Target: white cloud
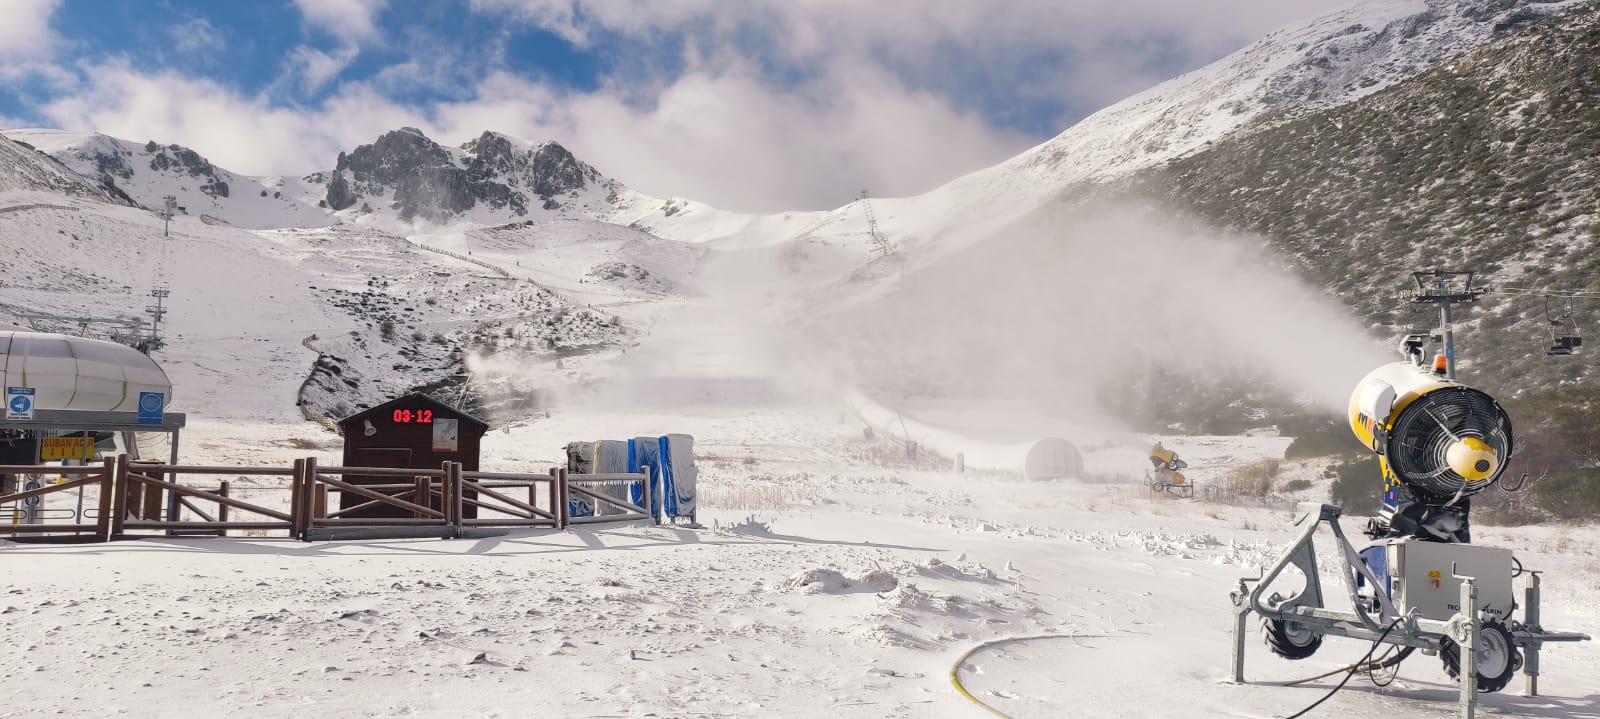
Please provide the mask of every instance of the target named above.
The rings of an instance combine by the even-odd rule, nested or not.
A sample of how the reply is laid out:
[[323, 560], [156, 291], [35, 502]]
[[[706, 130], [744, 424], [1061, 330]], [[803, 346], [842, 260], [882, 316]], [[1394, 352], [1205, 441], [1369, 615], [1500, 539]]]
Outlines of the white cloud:
[[336, 49], [331, 53], [308, 46], [300, 46], [291, 51], [287, 60], [289, 75], [297, 79], [300, 90], [307, 94], [314, 94], [341, 73], [359, 55], [359, 49], [353, 45]]
[[328, 169], [339, 151], [373, 139], [380, 132], [416, 121], [416, 115], [356, 84], [341, 88], [341, 94], [313, 110], [272, 106], [265, 98], [240, 96], [236, 91], [212, 81], [190, 78], [174, 72], [144, 73], [119, 60], [85, 68], [86, 83], [73, 94], [42, 105], [39, 114], [57, 128], [76, 131], [94, 131], [140, 142], [152, 140], [189, 146], [225, 168], [249, 174], [301, 174], [316, 169]]
[[479, 88], [479, 100], [438, 107], [434, 124], [454, 138], [492, 128], [531, 139], [557, 139], [591, 164], [641, 191], [662, 196], [686, 196], [733, 209], [772, 210], [826, 206], [844, 201], [866, 187], [879, 195], [911, 194], [929, 189], [959, 174], [980, 168], [1025, 148], [1032, 141], [1019, 135], [995, 130], [974, 114], [958, 112], [936, 95], [907, 91], [886, 74], [857, 73], [847, 93], [816, 98], [771, 91], [752, 75], [691, 73], [662, 90], [656, 102], [645, 109], [632, 106], [612, 92], [562, 95], [538, 85], [499, 75]]
[[102, 132], [134, 141], [154, 140], [189, 145], [223, 167], [248, 174], [299, 174], [330, 167], [337, 154], [403, 125], [419, 126], [440, 142], [459, 143], [489, 128], [534, 140], [557, 139], [603, 171], [645, 192], [692, 197], [739, 209], [782, 209], [799, 205], [820, 206], [868, 187], [879, 195], [906, 194], [930, 188], [956, 174], [982, 166], [1027, 146], [1027, 139], [991, 129], [976, 115], [959, 113], [931, 94], [906, 91], [885, 75], [860, 77], [852, 93], [818, 99], [773, 92], [749, 75], [688, 74], [663, 90], [653, 106], [638, 109], [608, 91], [570, 95], [501, 73], [485, 78], [470, 100], [416, 108], [395, 104], [361, 82], [344, 85], [320, 106], [301, 110], [273, 106], [264, 98], [245, 97], [223, 85], [170, 72], [147, 74], [118, 61], [86, 69], [87, 86], [40, 109], [43, 116], [62, 129]]
[[225, 42], [219, 29], [204, 18], [195, 17], [180, 25], [172, 26], [169, 31], [173, 41], [173, 46], [179, 53], [194, 55], [205, 55], [225, 49]]
[[[651, 195], [689, 197], [729, 209], [772, 210], [838, 206], [865, 188], [880, 196], [913, 194], [1005, 159], [1041, 139], [994, 126], [994, 107], [979, 109], [975, 103], [1074, 97], [1091, 110], [1165, 78], [1163, 64], [1192, 64], [1224, 54], [1270, 29], [1339, 0], [1214, 0], [1205, 4], [1148, 0], [1020, 1], [995, 6], [958, 0], [862, 3], [847, 0], [714, 2], [710, 0], [473, 0], [478, 11], [504, 13], [605, 51], [619, 33], [642, 60], [615, 59], [619, 66], [596, 90], [578, 92], [506, 71], [482, 74], [447, 47], [410, 46], [407, 58], [363, 82], [346, 82], [315, 105], [287, 108], [273, 102], [275, 87], [254, 98], [215, 82], [140, 70], [115, 62], [83, 69], [83, 85], [41, 108], [41, 115], [61, 127], [190, 145], [226, 168], [251, 174], [298, 174], [330, 167], [336, 154], [404, 125], [420, 127], [440, 142], [458, 143], [490, 128], [533, 140], [556, 139], [605, 173]], [[286, 60], [286, 75], [310, 95], [327, 86], [355, 58], [357, 38], [372, 35], [381, 0], [298, 1], [307, 18], [344, 38], [336, 52], [301, 46]], [[409, 106], [387, 99], [421, 83], [452, 100]], [[1053, 53], [1049, 61], [1031, 62], [1034, 53]]]
[[376, 16], [387, 6], [387, 0], [293, 0], [307, 22], [348, 43], [376, 37]]
[[[537, 26], [582, 44], [605, 32], [627, 38], [627, 54], [616, 62], [642, 55], [659, 39], [670, 48], [681, 35], [689, 38], [691, 66], [717, 71], [750, 61], [752, 51], [807, 73], [825, 65], [887, 66], [912, 84], [952, 92], [987, 83], [1020, 93], [1046, 87], [1066, 94], [1091, 110], [1167, 78], [1173, 68], [1188, 69], [1225, 55], [1271, 30], [1347, 4], [1349, 0], [1028, 0], [986, 3], [963, 0], [806, 0], [744, 0], [732, 3], [713, 0], [472, 0], [472, 8]], [[1060, 64], [1040, 64], [1041, 56], [1061, 56]]]
[[60, 4], [60, 0], [7, 0], [3, 12], [5, 20], [0, 26], [0, 61], [36, 60], [46, 58], [53, 54], [59, 39], [50, 27], [51, 16]]

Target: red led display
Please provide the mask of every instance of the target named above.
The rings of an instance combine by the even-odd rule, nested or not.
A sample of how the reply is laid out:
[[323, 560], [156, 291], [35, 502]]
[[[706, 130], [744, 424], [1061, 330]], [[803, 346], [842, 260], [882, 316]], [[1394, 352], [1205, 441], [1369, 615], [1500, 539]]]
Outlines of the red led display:
[[412, 423], [431, 424], [433, 419], [433, 411], [429, 409], [414, 410], [408, 409], [396, 409], [393, 413], [393, 421], [398, 424], [407, 424]]

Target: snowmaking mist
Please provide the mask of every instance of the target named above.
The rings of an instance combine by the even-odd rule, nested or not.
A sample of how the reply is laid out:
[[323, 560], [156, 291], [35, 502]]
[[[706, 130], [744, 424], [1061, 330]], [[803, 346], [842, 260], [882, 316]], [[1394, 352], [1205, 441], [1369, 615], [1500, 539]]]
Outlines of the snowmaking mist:
[[1381, 347], [1335, 299], [1300, 282], [1258, 239], [1226, 234], [1189, 220], [1141, 206], [1106, 204], [1093, 207], [1046, 208], [991, 238], [905, 273], [893, 290], [835, 307], [812, 324], [814, 339], [838, 352], [844, 380], [885, 401], [907, 406], [929, 398], [1003, 404], [1081, 426], [1114, 427], [1118, 420], [1176, 421], [1167, 404], [1191, 403], [1191, 413], [1207, 412], [1174, 388], [1224, 394], [1221, 406], [1245, 413], [1272, 398], [1311, 414], [1339, 415], [1358, 379], [1386, 357]]
[[473, 369], [538, 384], [545, 400], [569, 408], [678, 410], [694, 407], [736, 413], [755, 407], [861, 398], [976, 438], [1033, 440], [1053, 434], [1083, 439], [1087, 430], [1109, 433], [1183, 423], [1187, 431], [1210, 431], [1183, 418], [1254, 412], [1259, 425], [1274, 423], [1276, 410], [1330, 417], [1340, 415], [1357, 380], [1387, 357], [1383, 349], [1335, 299], [1302, 283], [1258, 238], [1230, 235], [1149, 207], [1117, 204], [1086, 208], [1047, 208], [945, 255], [910, 250], [861, 270], [862, 248], [803, 241], [709, 253], [696, 269], [687, 296], [640, 305], [637, 313], [616, 309], [637, 333], [623, 349], [552, 362], [501, 364], [478, 358]]

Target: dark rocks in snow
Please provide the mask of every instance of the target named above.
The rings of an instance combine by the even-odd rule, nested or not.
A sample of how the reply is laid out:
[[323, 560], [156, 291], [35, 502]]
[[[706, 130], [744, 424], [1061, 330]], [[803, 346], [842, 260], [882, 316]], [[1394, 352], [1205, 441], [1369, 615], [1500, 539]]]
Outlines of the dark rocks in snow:
[[526, 215], [534, 197], [545, 210], [557, 210], [564, 206], [553, 198], [607, 181], [596, 170], [581, 162], [560, 144], [551, 143], [530, 147], [490, 131], [462, 145], [457, 153], [432, 141], [415, 128], [404, 128], [380, 136], [377, 141], [340, 155], [326, 198], [327, 206], [338, 210], [353, 206], [361, 197], [380, 197], [393, 193], [392, 207], [405, 219], [421, 217], [440, 221], [482, 205], [493, 210], [507, 210], [516, 215]]
[[194, 177], [215, 177], [216, 168], [207, 160], [193, 150], [174, 144], [156, 150], [150, 162], [150, 169], [158, 171], [183, 171]]
[[126, 161], [121, 152], [105, 153], [97, 152], [94, 158], [96, 165], [96, 169], [101, 175], [119, 177], [125, 180], [133, 178], [133, 169]]
[[[327, 206], [334, 210], [342, 210], [354, 205], [357, 198], [351, 190], [342, 170], [334, 170], [333, 179], [329, 182], [326, 201]], [[340, 160], [344, 161], [344, 156], [341, 152]]]

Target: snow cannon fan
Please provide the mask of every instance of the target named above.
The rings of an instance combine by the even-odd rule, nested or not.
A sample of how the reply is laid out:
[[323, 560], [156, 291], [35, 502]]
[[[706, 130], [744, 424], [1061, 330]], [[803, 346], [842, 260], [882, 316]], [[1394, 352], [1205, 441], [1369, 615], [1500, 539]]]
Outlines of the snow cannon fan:
[[1405, 361], [1376, 368], [1358, 384], [1350, 400], [1349, 415], [1352, 431], [1363, 444], [1379, 455], [1385, 482], [1383, 508], [1367, 533], [1373, 536], [1411, 536], [1425, 540], [1469, 542], [1466, 499], [1496, 484], [1516, 448], [1509, 416], [1490, 395]]

